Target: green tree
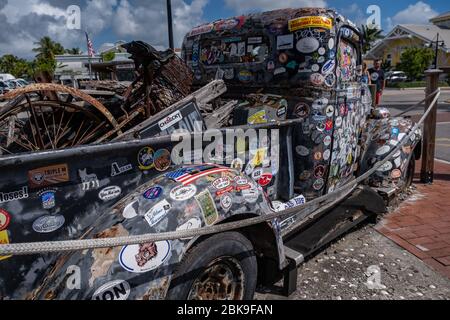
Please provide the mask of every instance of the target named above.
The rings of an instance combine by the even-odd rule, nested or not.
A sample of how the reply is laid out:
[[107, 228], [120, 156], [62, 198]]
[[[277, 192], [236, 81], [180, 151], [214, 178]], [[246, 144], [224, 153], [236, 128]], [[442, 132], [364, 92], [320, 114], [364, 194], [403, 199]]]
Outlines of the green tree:
[[397, 66], [397, 69], [404, 71], [411, 80], [419, 80], [424, 75], [424, 71], [429, 67], [434, 57], [434, 53], [432, 49], [428, 48], [419, 48], [415, 47], [413, 48], [409, 48], [403, 51], [401, 55], [400, 62]]
[[66, 48], [65, 53], [75, 55], [80, 55], [81, 53], [81, 49], [79, 48], [70, 48], [72, 49], [67, 49]]
[[11, 74], [17, 78], [29, 75], [30, 67], [29, 62], [28, 62], [24, 59], [19, 58], [16, 56], [9, 54], [5, 55], [0, 58], [0, 71], [3, 73], [7, 73]]
[[108, 62], [114, 60], [115, 56], [115, 52], [111, 51], [109, 51], [107, 52], [102, 54], [102, 59], [104, 62]]
[[47, 36], [42, 38], [34, 44], [38, 46], [32, 50], [36, 53], [36, 61], [34, 71], [38, 72], [41, 71], [45, 71], [49, 72], [53, 74], [56, 67], [55, 55], [59, 55], [64, 54], [65, 50], [63, 46], [59, 43], [54, 41], [49, 37]]
[[367, 26], [363, 25], [362, 24], [361, 31], [363, 39], [363, 54], [364, 54], [371, 50], [371, 49], [376, 41], [384, 38], [383, 34], [382, 36], [383, 30], [376, 28], [368, 28]]

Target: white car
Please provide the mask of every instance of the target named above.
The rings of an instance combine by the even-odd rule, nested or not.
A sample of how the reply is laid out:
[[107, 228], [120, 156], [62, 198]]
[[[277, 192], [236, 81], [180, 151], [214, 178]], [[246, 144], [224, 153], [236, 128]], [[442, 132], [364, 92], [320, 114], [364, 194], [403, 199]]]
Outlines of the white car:
[[403, 82], [407, 81], [408, 78], [404, 71], [392, 71], [387, 74], [386, 79], [387, 81], [392, 83]]

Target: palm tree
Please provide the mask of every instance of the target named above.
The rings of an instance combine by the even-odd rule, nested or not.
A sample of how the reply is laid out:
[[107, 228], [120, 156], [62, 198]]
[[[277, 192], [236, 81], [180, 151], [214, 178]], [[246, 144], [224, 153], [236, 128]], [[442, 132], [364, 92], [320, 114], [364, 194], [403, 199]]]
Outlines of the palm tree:
[[39, 46], [38, 47], [33, 49], [33, 51], [37, 53], [36, 58], [40, 60], [54, 60], [54, 55], [64, 54], [64, 48], [60, 43], [56, 42], [53, 41], [50, 37], [46, 36], [38, 40], [40, 41], [34, 44]]
[[374, 28], [370, 28], [364, 25], [362, 25], [361, 31], [362, 29], [363, 43], [363, 54], [367, 53], [372, 47], [373, 45], [376, 41], [384, 38], [383, 34], [382, 36], [383, 31], [382, 29]]
[[70, 48], [72, 49], [67, 49], [66, 48], [65, 53], [75, 55], [80, 55], [81, 53], [81, 49], [79, 48]]

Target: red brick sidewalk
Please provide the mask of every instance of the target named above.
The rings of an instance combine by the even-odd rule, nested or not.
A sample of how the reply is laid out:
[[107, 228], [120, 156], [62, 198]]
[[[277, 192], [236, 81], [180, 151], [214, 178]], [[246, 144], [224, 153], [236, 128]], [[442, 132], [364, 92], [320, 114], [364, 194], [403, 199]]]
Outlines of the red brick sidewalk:
[[[400, 207], [394, 212], [385, 216], [383, 220], [374, 228], [422, 260], [434, 269], [450, 278], [450, 164], [435, 161], [435, 179], [432, 185], [419, 184], [417, 171], [416, 174], [416, 185], [417, 189], [413, 196], [400, 205]], [[420, 163], [418, 162], [416, 166], [420, 171]]]

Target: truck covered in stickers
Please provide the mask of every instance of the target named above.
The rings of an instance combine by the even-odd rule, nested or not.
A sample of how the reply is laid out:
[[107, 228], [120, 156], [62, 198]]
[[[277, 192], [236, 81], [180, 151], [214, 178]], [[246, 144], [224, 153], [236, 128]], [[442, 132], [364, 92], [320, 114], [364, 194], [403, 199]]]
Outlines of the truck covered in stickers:
[[[415, 161], [420, 155], [420, 132], [410, 134], [412, 124], [409, 119], [391, 118], [386, 110], [372, 108], [369, 89], [361, 82], [361, 34], [352, 23], [332, 10], [307, 8], [281, 10], [221, 20], [194, 28], [186, 37], [183, 46], [183, 57], [194, 72], [194, 84], [199, 90], [144, 122], [114, 142], [0, 157], [0, 244], [124, 237], [196, 229], [280, 214], [264, 222], [213, 234], [115, 247], [42, 254], [0, 256], [0, 299], [54, 299], [139, 300], [158, 299], [207, 300], [252, 299], [257, 287], [272, 285], [282, 279], [284, 292], [289, 295], [295, 288], [297, 267], [303, 260], [340, 235], [370, 217], [384, 212], [386, 199], [410, 185]], [[407, 134], [411, 137], [394, 156], [364, 182], [343, 194], [336, 192], [364, 173], [398, 146]], [[228, 91], [203, 107], [205, 88], [221, 86], [225, 81]], [[316, 205], [322, 197], [333, 197], [333, 203]], [[204, 117], [201, 111], [208, 107], [214, 110], [213, 116]]]

